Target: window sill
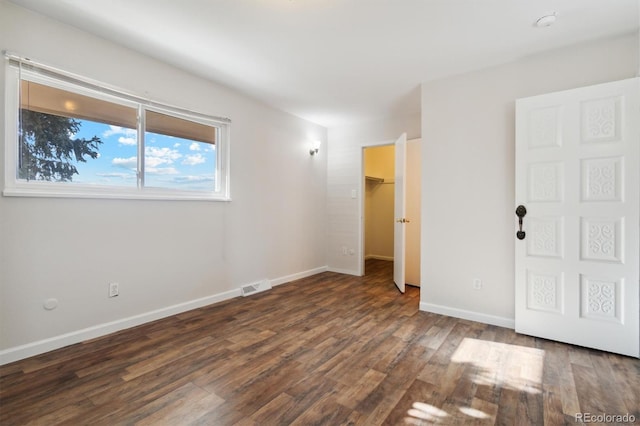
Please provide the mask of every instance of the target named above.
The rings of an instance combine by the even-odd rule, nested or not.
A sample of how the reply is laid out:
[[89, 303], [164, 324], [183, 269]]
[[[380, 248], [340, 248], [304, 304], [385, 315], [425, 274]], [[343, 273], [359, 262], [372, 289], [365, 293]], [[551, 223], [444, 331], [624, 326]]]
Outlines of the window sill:
[[2, 194], [6, 197], [65, 198], [98, 199], [123, 199], [146, 200], [183, 201], [231, 201], [230, 197], [220, 194], [214, 194], [206, 192], [188, 191], [177, 191], [148, 188], [144, 190], [140, 190], [136, 188], [92, 187], [83, 187], [53, 188], [56, 184], [51, 185], [39, 183], [36, 188], [30, 185], [21, 185], [14, 187], [6, 187]]

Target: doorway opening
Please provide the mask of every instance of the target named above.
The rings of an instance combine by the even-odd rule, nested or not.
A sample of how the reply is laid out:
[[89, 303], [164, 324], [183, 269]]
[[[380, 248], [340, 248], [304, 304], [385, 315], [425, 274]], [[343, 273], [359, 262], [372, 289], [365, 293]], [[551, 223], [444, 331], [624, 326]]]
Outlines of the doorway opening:
[[[363, 242], [362, 272], [364, 276], [372, 273], [388, 275], [393, 281], [394, 269], [394, 236], [398, 214], [394, 210], [396, 185], [395, 144], [380, 145], [363, 147], [362, 161], [363, 181], [363, 201], [362, 230]], [[406, 193], [406, 201], [405, 246], [405, 283], [419, 288], [420, 282], [420, 139], [407, 140], [406, 169], [403, 174]]]
[[[394, 200], [395, 182], [394, 178], [395, 170], [395, 160], [394, 145], [383, 145], [385, 146], [368, 147], [364, 149], [364, 275], [368, 274], [373, 267], [377, 270], [384, 269], [389, 269], [391, 275], [393, 274], [394, 246]], [[383, 265], [391, 263], [391, 268]]]

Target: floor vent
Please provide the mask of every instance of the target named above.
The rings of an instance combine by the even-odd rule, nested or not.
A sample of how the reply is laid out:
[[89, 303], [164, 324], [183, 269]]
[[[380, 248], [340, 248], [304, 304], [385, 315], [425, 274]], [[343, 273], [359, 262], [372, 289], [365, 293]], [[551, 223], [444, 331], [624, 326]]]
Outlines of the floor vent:
[[241, 293], [244, 297], [271, 289], [272, 288], [271, 284], [269, 280], [264, 280], [251, 284], [246, 285], [241, 287]]

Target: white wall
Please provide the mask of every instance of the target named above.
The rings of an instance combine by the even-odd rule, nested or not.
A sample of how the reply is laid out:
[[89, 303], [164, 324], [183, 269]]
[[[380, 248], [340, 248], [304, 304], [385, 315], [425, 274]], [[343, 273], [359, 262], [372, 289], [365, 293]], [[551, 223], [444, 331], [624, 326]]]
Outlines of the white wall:
[[[395, 117], [328, 129], [327, 200], [328, 228], [327, 243], [327, 261], [331, 270], [357, 275], [361, 275], [360, 266], [363, 250], [360, 232], [359, 218], [362, 213], [362, 183], [362, 147], [385, 143], [392, 143], [403, 133], [407, 133], [407, 139], [420, 138], [420, 113], [407, 116]], [[343, 255], [342, 246], [354, 250], [354, 254]], [[356, 190], [356, 198], [351, 197], [351, 190]]]
[[[193, 76], [172, 67], [0, 0], [0, 48], [163, 102], [205, 113], [231, 117], [231, 202], [184, 202], [0, 197], [0, 354], [5, 362], [167, 314], [238, 294], [239, 286], [266, 278], [281, 281], [322, 270], [327, 266], [326, 191], [326, 150], [311, 158], [308, 143], [313, 138], [326, 142], [326, 129], [268, 107], [227, 88]], [[120, 282], [120, 297], [107, 299], [107, 284], [112, 281]], [[46, 298], [58, 298], [60, 307], [52, 311], [42, 309]], [[0, 67], [0, 97], [4, 99], [4, 67]], [[4, 176], [4, 144], [0, 150], [0, 176]], [[4, 102], [1, 103], [0, 116], [4, 118]], [[5, 135], [2, 120], [0, 135]]]
[[[514, 169], [514, 101], [518, 98], [633, 77], [638, 69], [638, 34], [557, 50], [496, 67], [423, 84], [422, 95], [422, 263], [421, 309], [512, 327], [514, 315], [514, 237], [515, 228]], [[472, 280], [476, 277], [484, 281], [484, 289], [479, 291], [472, 290]]]

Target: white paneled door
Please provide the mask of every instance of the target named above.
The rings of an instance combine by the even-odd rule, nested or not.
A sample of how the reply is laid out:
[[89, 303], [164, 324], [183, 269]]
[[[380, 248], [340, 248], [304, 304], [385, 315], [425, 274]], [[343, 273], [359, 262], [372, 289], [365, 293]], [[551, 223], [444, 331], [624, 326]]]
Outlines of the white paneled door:
[[395, 163], [394, 176], [395, 180], [394, 191], [394, 215], [395, 219], [394, 228], [394, 262], [393, 269], [394, 281], [400, 292], [405, 293], [405, 270], [406, 224], [407, 220], [406, 215], [406, 187], [405, 183], [406, 169], [406, 160], [407, 142], [406, 135], [404, 132], [395, 143]]
[[[516, 208], [522, 217], [522, 232], [518, 237], [514, 231], [516, 257], [515, 320], [516, 332], [636, 357], [639, 357], [639, 317], [640, 131], [640, 78], [626, 80], [517, 100], [516, 105]], [[514, 214], [517, 232], [519, 218]]]

